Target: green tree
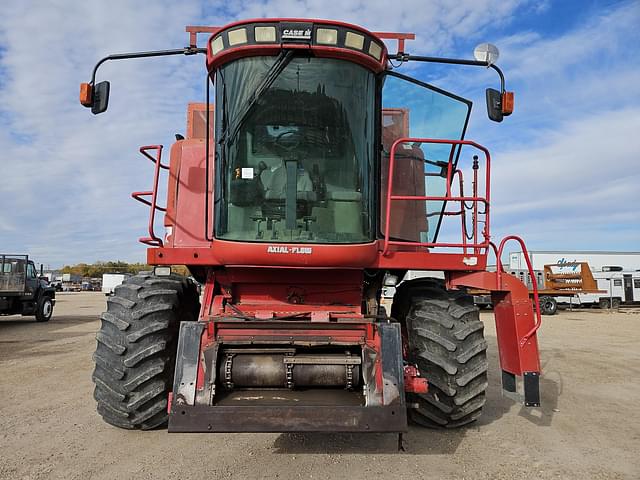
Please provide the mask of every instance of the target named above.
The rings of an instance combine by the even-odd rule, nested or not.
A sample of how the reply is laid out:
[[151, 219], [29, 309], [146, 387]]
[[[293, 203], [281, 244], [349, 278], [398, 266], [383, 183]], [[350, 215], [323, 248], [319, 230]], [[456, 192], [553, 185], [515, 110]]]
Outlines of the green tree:
[[[150, 271], [154, 268], [148, 264], [140, 263], [129, 263], [118, 260], [116, 261], [97, 261], [92, 264], [81, 263], [74, 265], [66, 265], [61, 269], [62, 273], [67, 273], [82, 277], [99, 278], [105, 273], [125, 273], [136, 274], [142, 271]], [[172, 270], [178, 274], [189, 275], [188, 269], [184, 266], [180, 265], [172, 266]]]

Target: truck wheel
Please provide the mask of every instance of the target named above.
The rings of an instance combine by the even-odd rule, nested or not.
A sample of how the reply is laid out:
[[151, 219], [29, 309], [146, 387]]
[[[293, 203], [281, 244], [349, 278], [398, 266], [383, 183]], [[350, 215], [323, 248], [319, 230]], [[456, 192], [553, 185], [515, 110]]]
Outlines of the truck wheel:
[[555, 315], [557, 312], [557, 303], [554, 297], [543, 296], [539, 298], [540, 310], [542, 315]]
[[95, 384], [94, 397], [97, 402], [97, 411], [107, 423], [121, 428], [146, 430], [162, 426], [167, 422], [167, 401], [173, 380], [179, 325], [181, 321], [197, 321], [199, 305], [199, 297], [192, 281], [177, 275], [158, 277], [147, 274], [139, 274], [125, 280], [107, 300], [107, 311], [101, 315], [101, 327], [96, 336], [97, 346], [94, 356], [95, 368], [92, 378]]
[[617, 298], [614, 298], [612, 302], [612, 309], [617, 310], [619, 309], [621, 304], [621, 300]]
[[53, 311], [53, 301], [50, 297], [46, 296], [41, 296], [37, 303], [36, 308], [35, 317], [37, 322], [45, 322], [49, 321], [52, 315]]
[[410, 307], [405, 322], [411, 360], [417, 364], [421, 373], [429, 382], [429, 392], [423, 395], [409, 394], [408, 403], [417, 403], [418, 408], [409, 410], [410, 418], [421, 426], [455, 428], [473, 422], [478, 418], [485, 403], [485, 391], [488, 385], [487, 376], [488, 364], [486, 355], [487, 345], [483, 333], [484, 326], [479, 317], [479, 310], [474, 306], [472, 297], [461, 291], [446, 291], [441, 282], [424, 282], [411, 290]]

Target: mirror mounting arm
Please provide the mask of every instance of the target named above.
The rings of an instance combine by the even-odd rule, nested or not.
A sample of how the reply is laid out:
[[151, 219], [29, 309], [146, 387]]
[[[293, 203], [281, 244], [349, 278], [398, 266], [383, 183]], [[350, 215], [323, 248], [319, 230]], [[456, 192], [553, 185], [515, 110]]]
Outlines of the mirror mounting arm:
[[464, 65], [489, 67], [495, 70], [499, 74], [501, 85], [501, 92], [505, 93], [505, 80], [504, 75], [500, 68], [495, 65], [485, 61], [481, 61], [449, 58], [424, 56], [419, 56], [402, 53], [398, 53], [394, 55], [389, 55], [390, 59], [403, 62], [412, 61], [447, 64]]
[[152, 51], [115, 54], [109, 55], [101, 59], [95, 66], [93, 70], [90, 85], [94, 86], [97, 71], [102, 64], [108, 61], [113, 60], [154, 57], [176, 55], [185, 55], [206, 54], [206, 48], [200, 48], [191, 46], [186, 48], [167, 50]]
[[500, 91], [489, 88], [486, 92], [487, 108], [489, 118], [493, 121], [501, 122], [505, 116], [509, 116], [513, 111], [514, 97], [513, 92], [507, 92], [505, 88], [505, 80], [504, 75], [500, 68], [493, 63], [486, 61], [446, 58], [437, 57], [417, 56], [406, 54], [400, 52], [394, 55], [388, 57], [402, 62], [409, 61], [413, 61], [434, 63], [447, 64], [476, 66], [489, 67], [493, 69], [498, 73], [500, 80]]
[[107, 109], [109, 96], [110, 84], [107, 80], [96, 84], [95, 81], [97, 72], [100, 66], [106, 62], [112, 60], [116, 60], [165, 56], [176, 55], [193, 55], [207, 52], [206, 48], [199, 48], [194, 45], [180, 49], [139, 52], [116, 54], [109, 55], [101, 59], [94, 67], [90, 83], [82, 83], [80, 87], [80, 103], [84, 106], [90, 108], [93, 114], [103, 113]]

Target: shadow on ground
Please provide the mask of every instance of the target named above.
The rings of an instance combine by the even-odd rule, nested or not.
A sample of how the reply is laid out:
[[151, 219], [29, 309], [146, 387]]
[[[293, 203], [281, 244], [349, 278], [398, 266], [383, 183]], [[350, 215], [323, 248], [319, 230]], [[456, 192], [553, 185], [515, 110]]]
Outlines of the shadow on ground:
[[[489, 385], [487, 391], [487, 400], [482, 415], [478, 421], [468, 426], [456, 430], [429, 429], [413, 425], [409, 425], [409, 431], [403, 435], [404, 451], [398, 451], [398, 436], [393, 434], [351, 433], [344, 434], [332, 433], [291, 433], [279, 435], [273, 445], [278, 454], [349, 454], [358, 453], [369, 454], [376, 453], [391, 454], [438, 455], [455, 453], [468, 432], [479, 429], [501, 419], [503, 415], [520, 403], [502, 394], [496, 348], [489, 349]], [[549, 368], [555, 355], [552, 351], [543, 368], [543, 373], [540, 379], [541, 401], [541, 408], [520, 407], [519, 416], [539, 427], [549, 427], [557, 410], [558, 399], [562, 392], [562, 377], [560, 373]]]

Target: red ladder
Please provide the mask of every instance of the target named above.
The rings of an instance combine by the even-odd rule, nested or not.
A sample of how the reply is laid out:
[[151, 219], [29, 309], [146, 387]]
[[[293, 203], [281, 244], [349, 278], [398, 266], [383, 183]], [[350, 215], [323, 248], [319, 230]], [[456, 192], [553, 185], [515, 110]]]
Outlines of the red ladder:
[[[154, 223], [156, 210], [166, 212], [166, 207], [160, 207], [157, 203], [157, 193], [160, 171], [160, 169], [168, 170], [169, 166], [161, 163], [162, 145], [140, 146], [140, 152], [151, 161], [155, 164], [154, 171], [154, 176], [152, 190], [133, 192], [131, 195], [134, 199], [150, 207], [148, 226], [149, 237], [139, 237], [140, 242], [147, 245], [161, 247], [163, 246], [163, 240], [154, 234]], [[153, 156], [147, 151], [155, 150], [155, 156]], [[150, 201], [146, 197], [151, 197]]]

